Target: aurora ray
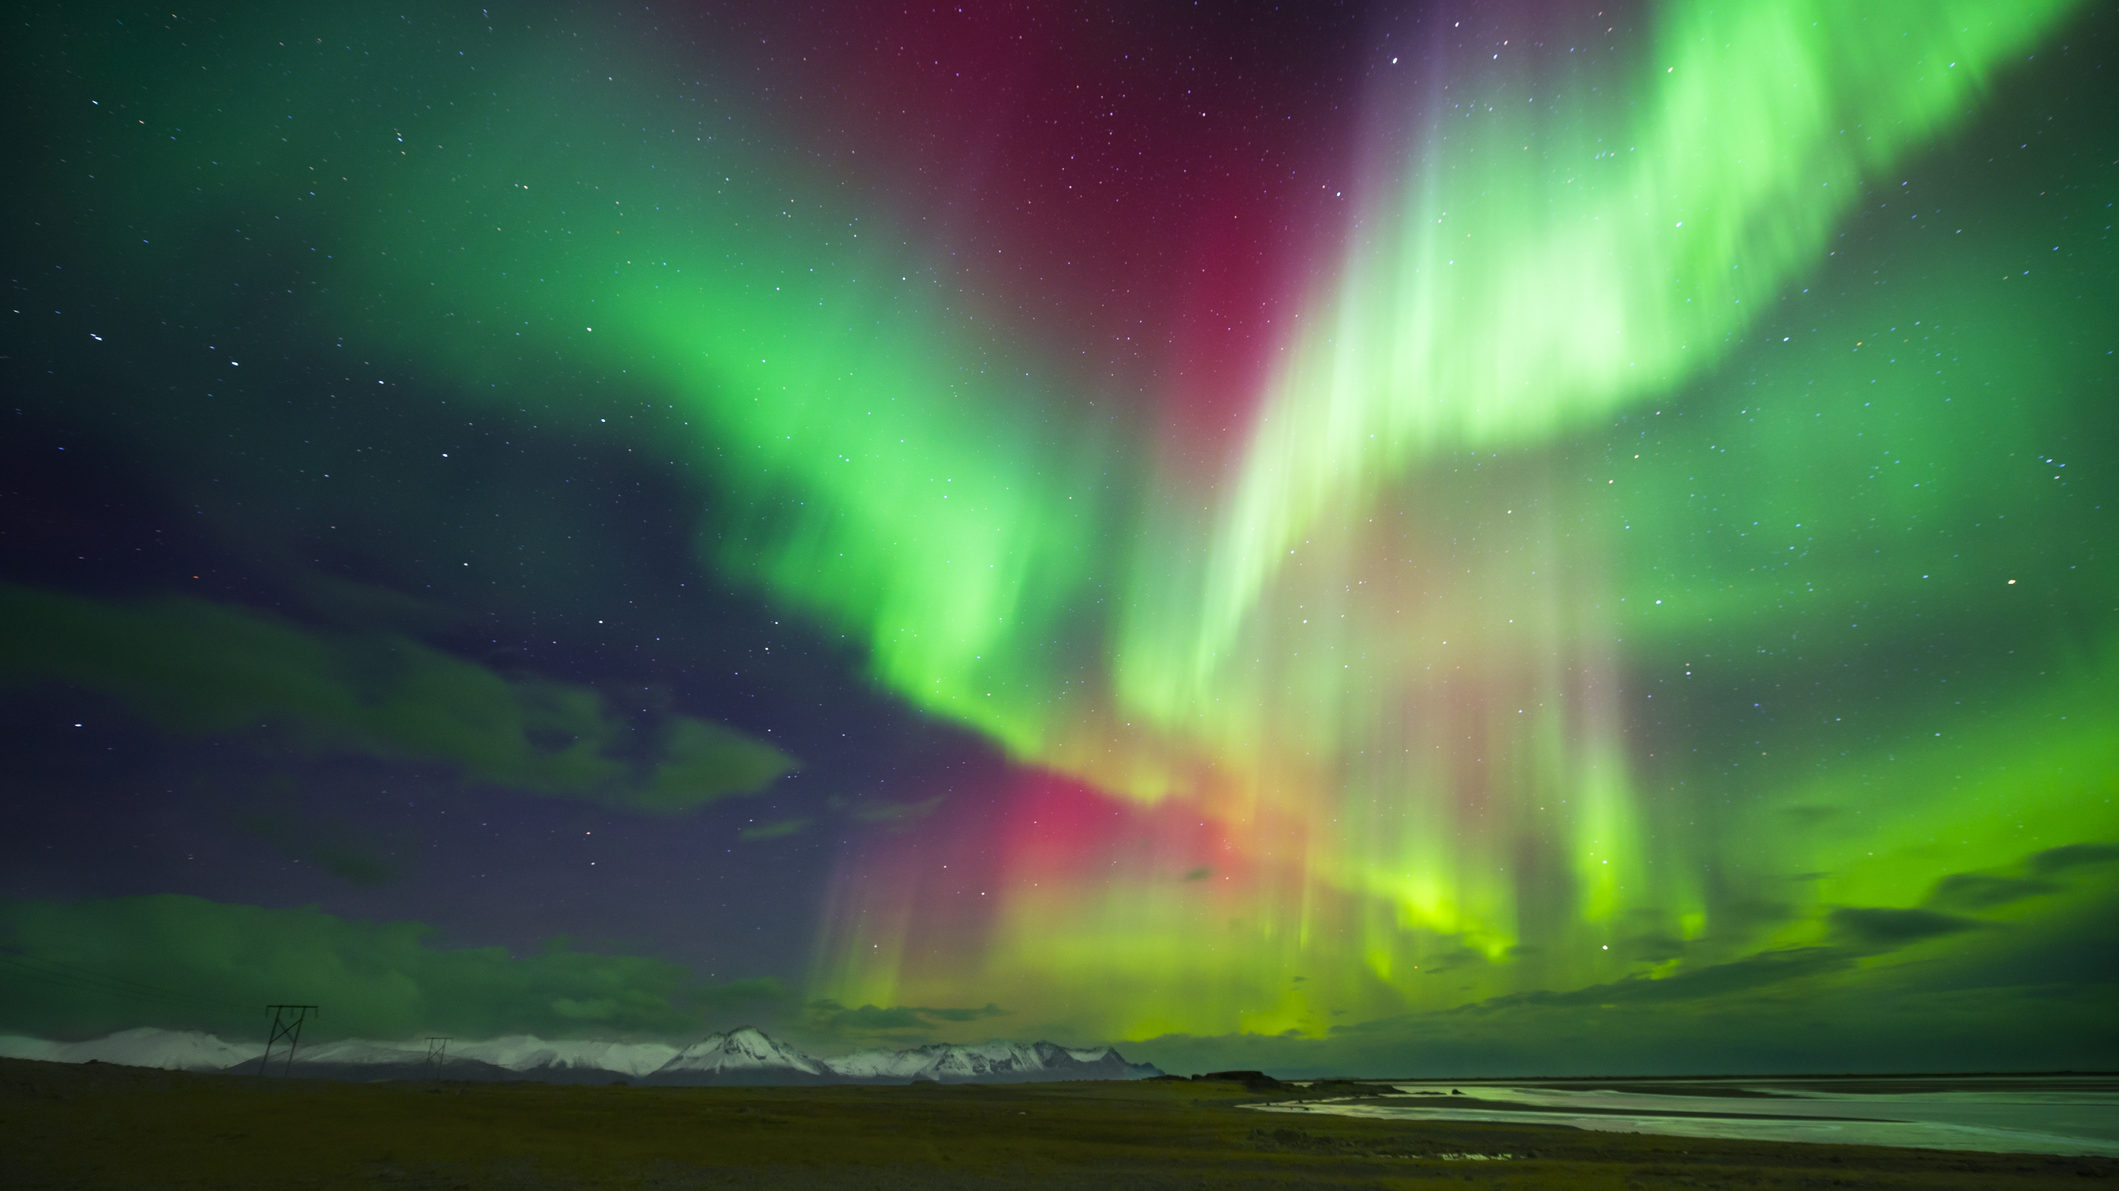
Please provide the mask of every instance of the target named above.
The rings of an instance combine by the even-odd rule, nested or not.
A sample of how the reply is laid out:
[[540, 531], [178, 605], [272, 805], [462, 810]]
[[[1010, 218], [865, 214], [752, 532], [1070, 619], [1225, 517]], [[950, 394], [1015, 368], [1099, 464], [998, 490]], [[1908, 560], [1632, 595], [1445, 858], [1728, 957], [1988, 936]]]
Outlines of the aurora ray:
[[[405, 19], [290, 11], [238, 26], [53, 13], [12, 57], [40, 185], [8, 201], [22, 300], [23, 409], [199, 525], [167, 571], [68, 571], [78, 510], [36, 522], [57, 546], [0, 576], [18, 624], [0, 670], [25, 705], [60, 691], [131, 725], [153, 765], [343, 768], [476, 801], [537, 794], [542, 837], [620, 835], [659, 861], [655, 945], [724, 980], [742, 906], [719, 882], [778, 882], [774, 958], [732, 977], [790, 989], [783, 1007], [985, 1006], [1089, 1038], [1229, 1037], [1341, 1055], [1359, 1033], [1681, 997], [1698, 1020], [1893, 983], [1924, 962], [1976, 979], [2111, 900], [2119, 723], [2110, 541], [2114, 269], [2090, 56], [2119, 33], [2071, 0], [1743, 4], [1671, 1], [1635, 14], [1378, 10], [1328, 48], [1363, 60], [1347, 163], [1264, 128], [1273, 102], [1327, 120], [1314, 64], [1198, 100], [1173, 83], [1150, 115], [1025, 149], [1073, 91], [1031, 66], [1154, 59], [1131, 83], [1168, 79], [1167, 47], [1049, 13], [860, 15], [838, 50], [765, 13]], [[869, 44], [973, 45], [933, 79], [842, 56]], [[434, 896], [474, 940], [530, 924], [447, 881]], [[1092, 219], [1084, 159], [1167, 171]], [[553, 795], [615, 815], [680, 815], [678, 827], [554, 819]], [[1193, 129], [1250, 94], [1260, 107], [1225, 144]], [[214, 682], [219, 654], [262, 660], [238, 698]], [[937, 1038], [995, 1029], [980, 1014], [920, 1018]], [[625, 938], [612, 892], [581, 925]], [[219, 626], [187, 649], [157, 647], [172, 625]], [[1250, 277], [1241, 294], [1152, 272]], [[136, 782], [199, 792], [228, 775]]]

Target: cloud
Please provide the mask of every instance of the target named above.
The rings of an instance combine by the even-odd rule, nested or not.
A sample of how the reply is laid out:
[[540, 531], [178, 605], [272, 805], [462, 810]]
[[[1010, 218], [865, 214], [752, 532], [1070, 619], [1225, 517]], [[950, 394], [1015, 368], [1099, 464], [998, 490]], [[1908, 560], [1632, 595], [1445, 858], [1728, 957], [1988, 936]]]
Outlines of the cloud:
[[1593, 1007], [1520, 1003], [1489, 1013], [1414, 1013], [1366, 1023], [1362, 1029], [1319, 1037], [1166, 1035], [1117, 1043], [1129, 1059], [1149, 1061], [1176, 1073], [1251, 1067], [1289, 1078], [1348, 1076], [1452, 1078], [1477, 1076], [1910, 1070], [2100, 1069], [2119, 1056], [2119, 1033], [2110, 1024], [2111, 984], [1992, 985], [1944, 989], [1923, 987], [1925, 971], [1902, 973], [1892, 982], [1873, 979], [1857, 965], [1827, 966], [1799, 983], [1746, 995], [1671, 1002], [1621, 1001]]
[[1771, 952], [1658, 980], [1635, 979], [1581, 989], [1513, 995], [1454, 1009], [1398, 1014], [1300, 1039], [1253, 1034], [1208, 1037], [1173, 1035], [1120, 1042], [1124, 1054], [1180, 1072], [1250, 1067], [1291, 1078], [1352, 1074], [1399, 1077], [1900, 1070], [2100, 1069], [2119, 1058], [2119, 1034], [2108, 1008], [2116, 992], [2110, 920], [2085, 913], [2083, 921], [2038, 940], [2039, 955], [2023, 952], [2013, 931], [1965, 932], [1971, 953], [1947, 952], [1918, 964], [1874, 966], [1853, 948], [1821, 947]]
[[523, 1032], [555, 1036], [690, 1036], [699, 1032], [707, 1010], [775, 1003], [784, 996], [771, 980], [703, 986], [688, 968], [655, 958], [599, 954], [558, 947], [519, 958], [498, 947], [452, 948], [434, 944], [432, 928], [416, 922], [378, 923], [342, 918], [311, 908], [275, 909], [172, 895], [70, 902], [0, 901], [0, 1028], [45, 1037], [83, 1037], [140, 1025], [207, 1029], [237, 1038], [259, 1029], [258, 1006], [274, 1002], [313, 1002], [322, 1006], [321, 1028], [331, 1035], [389, 1037], [442, 1033], [471, 1037]]
[[1438, 943], [1451, 942], [1446, 950], [1438, 950], [1423, 958], [1418, 971], [1428, 976], [1437, 976], [1460, 971], [1469, 968], [1480, 968], [1492, 962], [1484, 952], [1461, 943], [1437, 939]]
[[[1731, 960], [1585, 986], [1516, 992], [1461, 1005], [1421, 1008], [1335, 1024], [1300, 1039], [1261, 1034], [1120, 1039], [1124, 1053], [1181, 1072], [1254, 1067], [1292, 1078], [1355, 1074], [1442, 1077], [1796, 1071], [2101, 1069], [2119, 1060], [2119, 1026], [2108, 1008], [2119, 995], [2119, 887], [2079, 881], [2025, 906], [2028, 912], [2002, 928], [1930, 909], [1843, 907], [1825, 916], [1828, 944], [1765, 951]], [[1876, 962], [1886, 952], [1937, 941], [1903, 962]], [[1328, 1004], [1319, 1006], [1323, 1023], [1342, 1016]], [[2068, 856], [2060, 867], [2097, 862]]]
[[1980, 928], [1983, 924], [1973, 920], [1926, 909], [1836, 907], [1827, 915], [1827, 924], [1832, 937], [1846, 944], [1870, 950], [1889, 950], [1928, 939]]
[[0, 583], [0, 617], [11, 629], [0, 641], [0, 686], [56, 681], [107, 693], [166, 730], [202, 734], [273, 730], [315, 750], [353, 750], [401, 760], [452, 763], [471, 779], [536, 795], [577, 799], [655, 814], [675, 814], [720, 798], [757, 792], [795, 767], [795, 761], [773, 746], [719, 725], [680, 715], [665, 715], [642, 731], [592, 688], [531, 677], [511, 677], [393, 634], [345, 635], [314, 632], [266, 614], [178, 596], [120, 604]]
[[1962, 912], [1973, 912], [1995, 908], [2028, 898], [2058, 892], [2061, 887], [2054, 882], [2024, 878], [1965, 873], [1948, 875], [1938, 881], [1925, 900], [1927, 906]]
[[720, 725], [683, 716], [673, 716], [665, 722], [661, 755], [624, 803], [636, 809], [674, 813], [730, 795], [754, 793], [795, 768], [793, 760], [776, 748]]
[[2053, 848], [2038, 853], [2029, 858], [2028, 867], [2038, 875], [2052, 875], [2081, 868], [2111, 864], [2119, 861], [2119, 844], [2105, 843], [2081, 843]]
[[[1542, 990], [1504, 995], [1460, 1007], [1448, 1013], [1474, 1015], [1513, 1011], [1526, 1006], [1579, 1008], [1627, 1004], [1659, 1004], [1720, 998], [1755, 991], [1789, 981], [1840, 971], [1853, 966], [1856, 954], [1842, 948], [1798, 948], [1764, 952], [1726, 963], [1685, 970], [1660, 978], [1641, 976], [1569, 990]], [[1374, 1028], [1371, 1022], [1344, 1028], [1356, 1032]]]
[[1186, 882], [1193, 882], [1205, 880], [1211, 877], [1212, 871], [1210, 867], [1202, 866], [1193, 869], [1183, 874], [1182, 880]]
[[742, 828], [738, 836], [743, 840], [753, 842], [766, 841], [784, 838], [800, 833], [812, 825], [813, 819], [800, 817], [770, 821]]
[[931, 1007], [909, 1006], [880, 1007], [870, 1004], [849, 1008], [834, 1000], [816, 1000], [806, 1006], [811, 1026], [834, 1033], [857, 1034], [897, 1034], [918, 1033], [946, 1023], [961, 1023], [1009, 1015], [992, 1003], [980, 1007]]

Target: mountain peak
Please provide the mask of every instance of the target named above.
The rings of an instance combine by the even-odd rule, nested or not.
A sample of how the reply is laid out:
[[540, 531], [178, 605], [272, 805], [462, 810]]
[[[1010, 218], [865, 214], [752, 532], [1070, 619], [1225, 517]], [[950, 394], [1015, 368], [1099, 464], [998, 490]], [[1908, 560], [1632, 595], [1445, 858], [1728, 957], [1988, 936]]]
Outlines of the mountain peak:
[[[452, 1041], [442, 1068], [451, 1078], [579, 1081], [613, 1077], [665, 1083], [972, 1082], [1010, 1082], [1137, 1079], [1161, 1074], [1153, 1065], [1128, 1063], [1113, 1047], [1074, 1048], [1043, 1041], [1028, 1044], [1001, 1039], [970, 1045], [935, 1043], [901, 1050], [865, 1049], [829, 1059], [817, 1059], [753, 1026], [742, 1026], [678, 1048], [659, 1042], [616, 1042], [581, 1039], [548, 1041], [529, 1035]], [[71, 1062], [94, 1060], [132, 1066], [200, 1070], [255, 1070], [260, 1046], [231, 1044], [204, 1032], [138, 1028], [86, 1042], [65, 1043], [18, 1036], [0, 1036], [0, 1056]], [[433, 1074], [424, 1042], [347, 1039], [302, 1046], [294, 1059], [293, 1071], [319, 1077], [367, 1079], [423, 1078]]]
[[728, 1032], [712, 1034], [680, 1051], [653, 1074], [660, 1076], [695, 1074], [761, 1073], [783, 1071], [808, 1076], [821, 1076], [825, 1074], [822, 1064], [812, 1057], [771, 1037], [755, 1027], [745, 1026]]

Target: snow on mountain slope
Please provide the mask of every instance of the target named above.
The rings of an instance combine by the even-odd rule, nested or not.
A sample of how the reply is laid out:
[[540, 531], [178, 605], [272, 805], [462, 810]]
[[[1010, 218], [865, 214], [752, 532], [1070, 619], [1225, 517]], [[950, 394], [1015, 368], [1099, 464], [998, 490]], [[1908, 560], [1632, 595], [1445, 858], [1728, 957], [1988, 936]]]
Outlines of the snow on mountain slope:
[[976, 1045], [939, 1047], [936, 1060], [929, 1073], [935, 1078], [965, 1080], [1003, 1074], [1021, 1074], [1045, 1070], [1046, 1065], [1034, 1047], [1018, 1043], [995, 1041]]
[[546, 1041], [531, 1035], [514, 1035], [482, 1041], [451, 1042], [446, 1053], [450, 1059], [461, 1057], [485, 1062], [513, 1071], [533, 1074], [542, 1071], [600, 1071], [630, 1077], [646, 1076], [661, 1068], [681, 1054], [679, 1048], [663, 1043], [632, 1043], [585, 1040]]
[[825, 1068], [817, 1060], [750, 1027], [744, 1027], [724, 1034], [714, 1034], [682, 1050], [656, 1071], [656, 1075], [703, 1074], [723, 1074], [784, 1071], [813, 1076], [826, 1075]]
[[933, 1062], [933, 1056], [925, 1052], [928, 1047], [909, 1050], [895, 1050], [867, 1049], [823, 1060], [824, 1065], [834, 1074], [847, 1079], [882, 1079], [905, 1080], [915, 1078], [926, 1072]]
[[240, 1046], [199, 1031], [175, 1031], [141, 1027], [82, 1042], [60, 1042], [16, 1036], [0, 1037], [0, 1056], [75, 1063], [94, 1061], [149, 1068], [202, 1071], [219, 1070], [238, 1063], [255, 1060], [262, 1051], [262, 1045]]
[[[255, 1070], [263, 1043], [233, 1044], [203, 1032], [140, 1028], [85, 1042], [59, 1042], [16, 1035], [0, 1036], [0, 1057], [67, 1062], [101, 1061], [132, 1066], [193, 1070]], [[545, 1041], [527, 1034], [492, 1039], [451, 1041], [444, 1054], [451, 1067], [468, 1062], [528, 1074], [581, 1071], [632, 1077], [651, 1073], [679, 1053], [678, 1048], [664, 1043], [625, 1043], [588, 1040]], [[428, 1067], [429, 1044], [424, 1037], [404, 1040], [345, 1039], [301, 1042], [294, 1055], [292, 1074], [318, 1074], [320, 1069], [423, 1071]], [[281, 1073], [288, 1047], [283, 1041], [274, 1049], [273, 1072]]]
[[933, 1079], [946, 1082], [1005, 1081], [1044, 1079], [1117, 1079], [1138, 1078], [1161, 1073], [1151, 1065], [1130, 1065], [1112, 1048], [1064, 1048], [1048, 1042], [1026, 1043], [994, 1041], [975, 1045], [932, 1044], [900, 1051], [865, 1050], [823, 1061], [833, 1073], [848, 1079]]
[[990, 1043], [979, 1046], [932, 1044], [898, 1051], [866, 1050], [824, 1061], [833, 1072], [847, 1078], [968, 1079], [1000, 1072], [1009, 1073], [1043, 1066], [1028, 1049], [1012, 1043]]
[[[605, 1076], [666, 1083], [740, 1083], [931, 1080], [961, 1082], [1139, 1078], [1160, 1073], [1153, 1066], [1129, 1064], [1112, 1048], [1068, 1048], [1045, 1042], [995, 1041], [973, 1045], [934, 1044], [902, 1050], [868, 1049], [826, 1060], [817, 1059], [752, 1027], [711, 1035], [681, 1049], [664, 1043], [542, 1039], [531, 1035], [449, 1041], [442, 1071], [429, 1069], [427, 1040], [346, 1039], [303, 1043], [295, 1055], [291, 1073], [326, 1078], [369, 1079], [426, 1078], [429, 1073], [457, 1079], [528, 1078], [574, 1083]], [[61, 1042], [16, 1035], [0, 1036], [0, 1057], [75, 1062], [94, 1060], [133, 1066], [206, 1071], [255, 1072], [262, 1043], [235, 1044], [202, 1032], [139, 1028], [84, 1042]], [[284, 1044], [274, 1053], [274, 1074], [283, 1071]]]

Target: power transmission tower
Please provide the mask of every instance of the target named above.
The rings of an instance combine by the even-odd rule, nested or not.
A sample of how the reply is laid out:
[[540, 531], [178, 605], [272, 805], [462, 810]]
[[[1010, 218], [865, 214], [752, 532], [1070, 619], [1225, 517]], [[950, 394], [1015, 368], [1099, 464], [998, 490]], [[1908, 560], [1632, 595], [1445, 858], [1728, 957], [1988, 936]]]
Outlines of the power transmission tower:
[[275, 1013], [266, 1049], [260, 1060], [259, 1076], [264, 1077], [270, 1057], [279, 1040], [284, 1037], [289, 1041], [283, 1074], [290, 1072], [302, 1027], [309, 1015], [313, 1013], [320, 1015], [319, 1006], [312, 1004], [272, 1004], [265, 1007]]
[[439, 1080], [446, 1061], [446, 1047], [451, 1038], [447, 1036], [429, 1036], [427, 1039], [428, 1047], [426, 1064], [431, 1078]]

